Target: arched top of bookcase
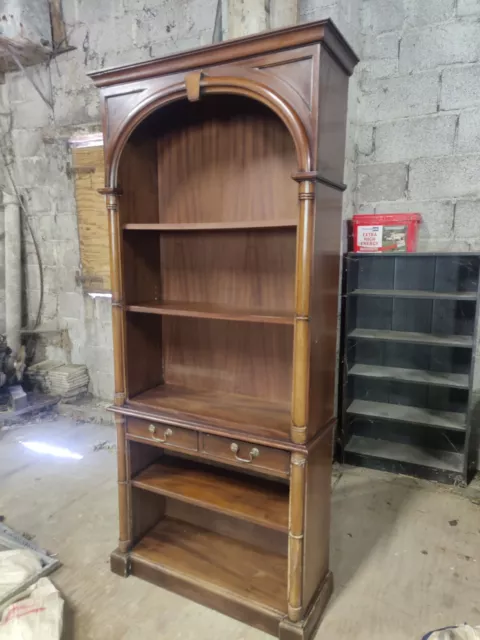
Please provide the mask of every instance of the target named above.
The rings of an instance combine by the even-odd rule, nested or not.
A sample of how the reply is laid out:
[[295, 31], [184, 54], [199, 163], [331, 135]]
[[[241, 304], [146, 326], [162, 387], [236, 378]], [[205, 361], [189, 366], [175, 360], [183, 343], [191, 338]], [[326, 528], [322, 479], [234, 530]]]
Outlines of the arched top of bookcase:
[[[295, 147], [298, 172], [307, 172], [312, 170], [312, 157], [309, 139], [304, 125], [299, 116], [289, 103], [279, 94], [264, 84], [246, 77], [232, 76], [204, 76], [200, 78], [199, 89], [199, 100], [204, 96], [221, 95], [241, 96], [255, 101], [264, 105], [276, 115], [283, 123], [290, 134]], [[118, 169], [123, 149], [140, 124], [157, 111], [177, 101], [188, 101], [186, 81], [181, 81], [151, 95], [139, 104], [127, 117], [110, 149], [107, 161], [107, 187], [116, 188], [118, 177]]]

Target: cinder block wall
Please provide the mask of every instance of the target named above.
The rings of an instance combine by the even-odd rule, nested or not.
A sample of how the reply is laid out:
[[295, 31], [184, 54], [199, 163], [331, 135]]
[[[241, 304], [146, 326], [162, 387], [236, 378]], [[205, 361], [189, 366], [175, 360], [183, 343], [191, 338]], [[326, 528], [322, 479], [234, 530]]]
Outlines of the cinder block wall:
[[[480, 194], [480, 0], [300, 0], [301, 21], [332, 17], [362, 59], [350, 84], [346, 171], [345, 217], [357, 212], [421, 211], [426, 222], [421, 246], [431, 249], [480, 249], [480, 218], [476, 215]], [[75, 132], [97, 131], [100, 127], [98, 94], [85, 73], [97, 68], [139, 61], [211, 42], [217, 0], [62, 0], [70, 43], [77, 49], [56, 59], [49, 65], [28, 69], [47, 101], [40, 97], [23, 73], [7, 73], [5, 86], [0, 87], [4, 113], [11, 109], [14, 118], [0, 117], [2, 132], [11, 127], [12, 166], [17, 185], [25, 197], [43, 261], [44, 300], [41, 325], [59, 330], [44, 334], [45, 356], [65, 361], [88, 364], [93, 394], [110, 400], [113, 393], [113, 375], [110, 300], [86, 297], [76, 279], [80, 264], [74, 191], [67, 170], [70, 161], [67, 140]], [[35, 317], [40, 295], [40, 279], [33, 244], [26, 235], [28, 306], [30, 321]]]
[[428, 250], [480, 250], [480, 0], [362, 0], [362, 61], [357, 71], [358, 89], [356, 144], [357, 181], [354, 198], [355, 206], [359, 212], [421, 212], [424, 220], [420, 248]]
[[[81, 270], [73, 183], [67, 171], [71, 159], [66, 140], [74, 133], [100, 130], [100, 120], [98, 93], [86, 74], [90, 70], [140, 61], [177, 51], [211, 43], [217, 0], [63, 0], [63, 9], [70, 43], [76, 50], [58, 57], [48, 66], [31, 67], [28, 72], [45, 97], [40, 97], [24, 73], [8, 73], [2, 90], [6, 105], [13, 113], [12, 121], [1, 119], [2, 132], [9, 128], [16, 185], [27, 201], [31, 223], [39, 244], [43, 266], [44, 299], [41, 320], [46, 332], [42, 334], [42, 356], [67, 362], [84, 363], [89, 367], [92, 394], [110, 400], [113, 394], [113, 375], [111, 309], [110, 300], [85, 296], [76, 276]], [[359, 44], [360, 0], [332, 0], [327, 3], [308, 0], [302, 4], [302, 20], [308, 20], [332, 16], [351, 40]], [[26, 232], [28, 312], [30, 323], [35, 319], [40, 298], [40, 275], [33, 243]]]
[[[28, 73], [43, 93], [45, 100], [37, 93], [29, 79], [22, 73], [8, 73], [2, 90], [7, 108], [11, 109], [13, 116], [10, 135], [15, 180], [28, 205], [30, 220], [39, 245], [43, 266], [44, 299], [42, 314], [42, 356], [72, 363], [85, 363], [88, 367], [93, 395], [111, 400], [113, 393], [113, 371], [111, 309], [110, 300], [86, 296], [76, 277], [80, 270], [79, 242], [73, 184], [67, 170], [71, 159], [67, 141], [73, 133], [100, 130], [100, 118], [98, 94], [86, 72], [102, 67], [136, 62], [179, 50], [211, 43], [217, 0], [63, 0], [63, 9], [70, 43], [76, 50], [58, 57], [48, 66], [29, 67]], [[29, 321], [34, 322], [40, 297], [40, 274], [32, 241], [26, 232], [26, 262]], [[9, 119], [1, 118], [2, 133], [10, 127]], [[0, 241], [0, 259], [4, 244]]]

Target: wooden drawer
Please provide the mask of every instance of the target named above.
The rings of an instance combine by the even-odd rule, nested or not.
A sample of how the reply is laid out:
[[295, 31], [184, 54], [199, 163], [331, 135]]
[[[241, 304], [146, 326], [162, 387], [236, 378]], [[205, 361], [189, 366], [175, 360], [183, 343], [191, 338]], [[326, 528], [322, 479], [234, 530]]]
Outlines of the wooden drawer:
[[127, 434], [133, 436], [143, 438], [158, 446], [176, 448], [191, 451], [198, 451], [198, 436], [197, 432], [177, 427], [155, 422], [150, 423], [144, 420], [129, 418], [127, 421]]
[[200, 450], [202, 453], [227, 462], [261, 471], [272, 473], [284, 477], [289, 475], [290, 465], [290, 455], [287, 451], [283, 451], [238, 440], [203, 434], [200, 441]]

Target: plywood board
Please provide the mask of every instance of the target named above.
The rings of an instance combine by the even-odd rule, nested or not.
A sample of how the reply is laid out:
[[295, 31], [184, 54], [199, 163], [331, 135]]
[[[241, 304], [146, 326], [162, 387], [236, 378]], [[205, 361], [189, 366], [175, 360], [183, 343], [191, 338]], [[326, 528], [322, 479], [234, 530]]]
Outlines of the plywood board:
[[111, 288], [110, 274], [109, 251], [108, 220], [104, 197], [99, 194], [98, 189], [104, 188], [104, 167], [103, 146], [88, 146], [72, 149], [74, 171], [75, 191], [77, 207], [78, 225], [83, 285], [85, 291], [92, 292], [109, 292]]

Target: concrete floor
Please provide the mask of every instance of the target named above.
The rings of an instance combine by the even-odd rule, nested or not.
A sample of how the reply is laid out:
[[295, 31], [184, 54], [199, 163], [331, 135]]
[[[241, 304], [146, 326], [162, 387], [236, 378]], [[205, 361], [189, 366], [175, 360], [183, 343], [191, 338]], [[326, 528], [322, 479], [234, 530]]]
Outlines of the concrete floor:
[[[0, 431], [0, 512], [12, 528], [32, 534], [38, 544], [58, 554], [64, 566], [51, 577], [67, 602], [65, 638], [79, 640], [178, 640], [266, 640], [269, 636], [168, 592], [131, 577], [126, 580], [109, 573], [109, 553], [117, 545], [115, 452], [95, 445], [114, 442], [114, 428], [52, 417]], [[373, 471], [345, 467], [336, 475], [333, 494], [332, 565], [336, 583], [335, 593], [317, 636], [330, 640], [414, 640], [430, 629], [465, 621], [473, 625], [480, 625], [480, 492], [474, 488], [464, 491]], [[26, 450], [21, 441], [39, 441], [66, 447], [84, 457], [80, 460], [56, 458]]]

